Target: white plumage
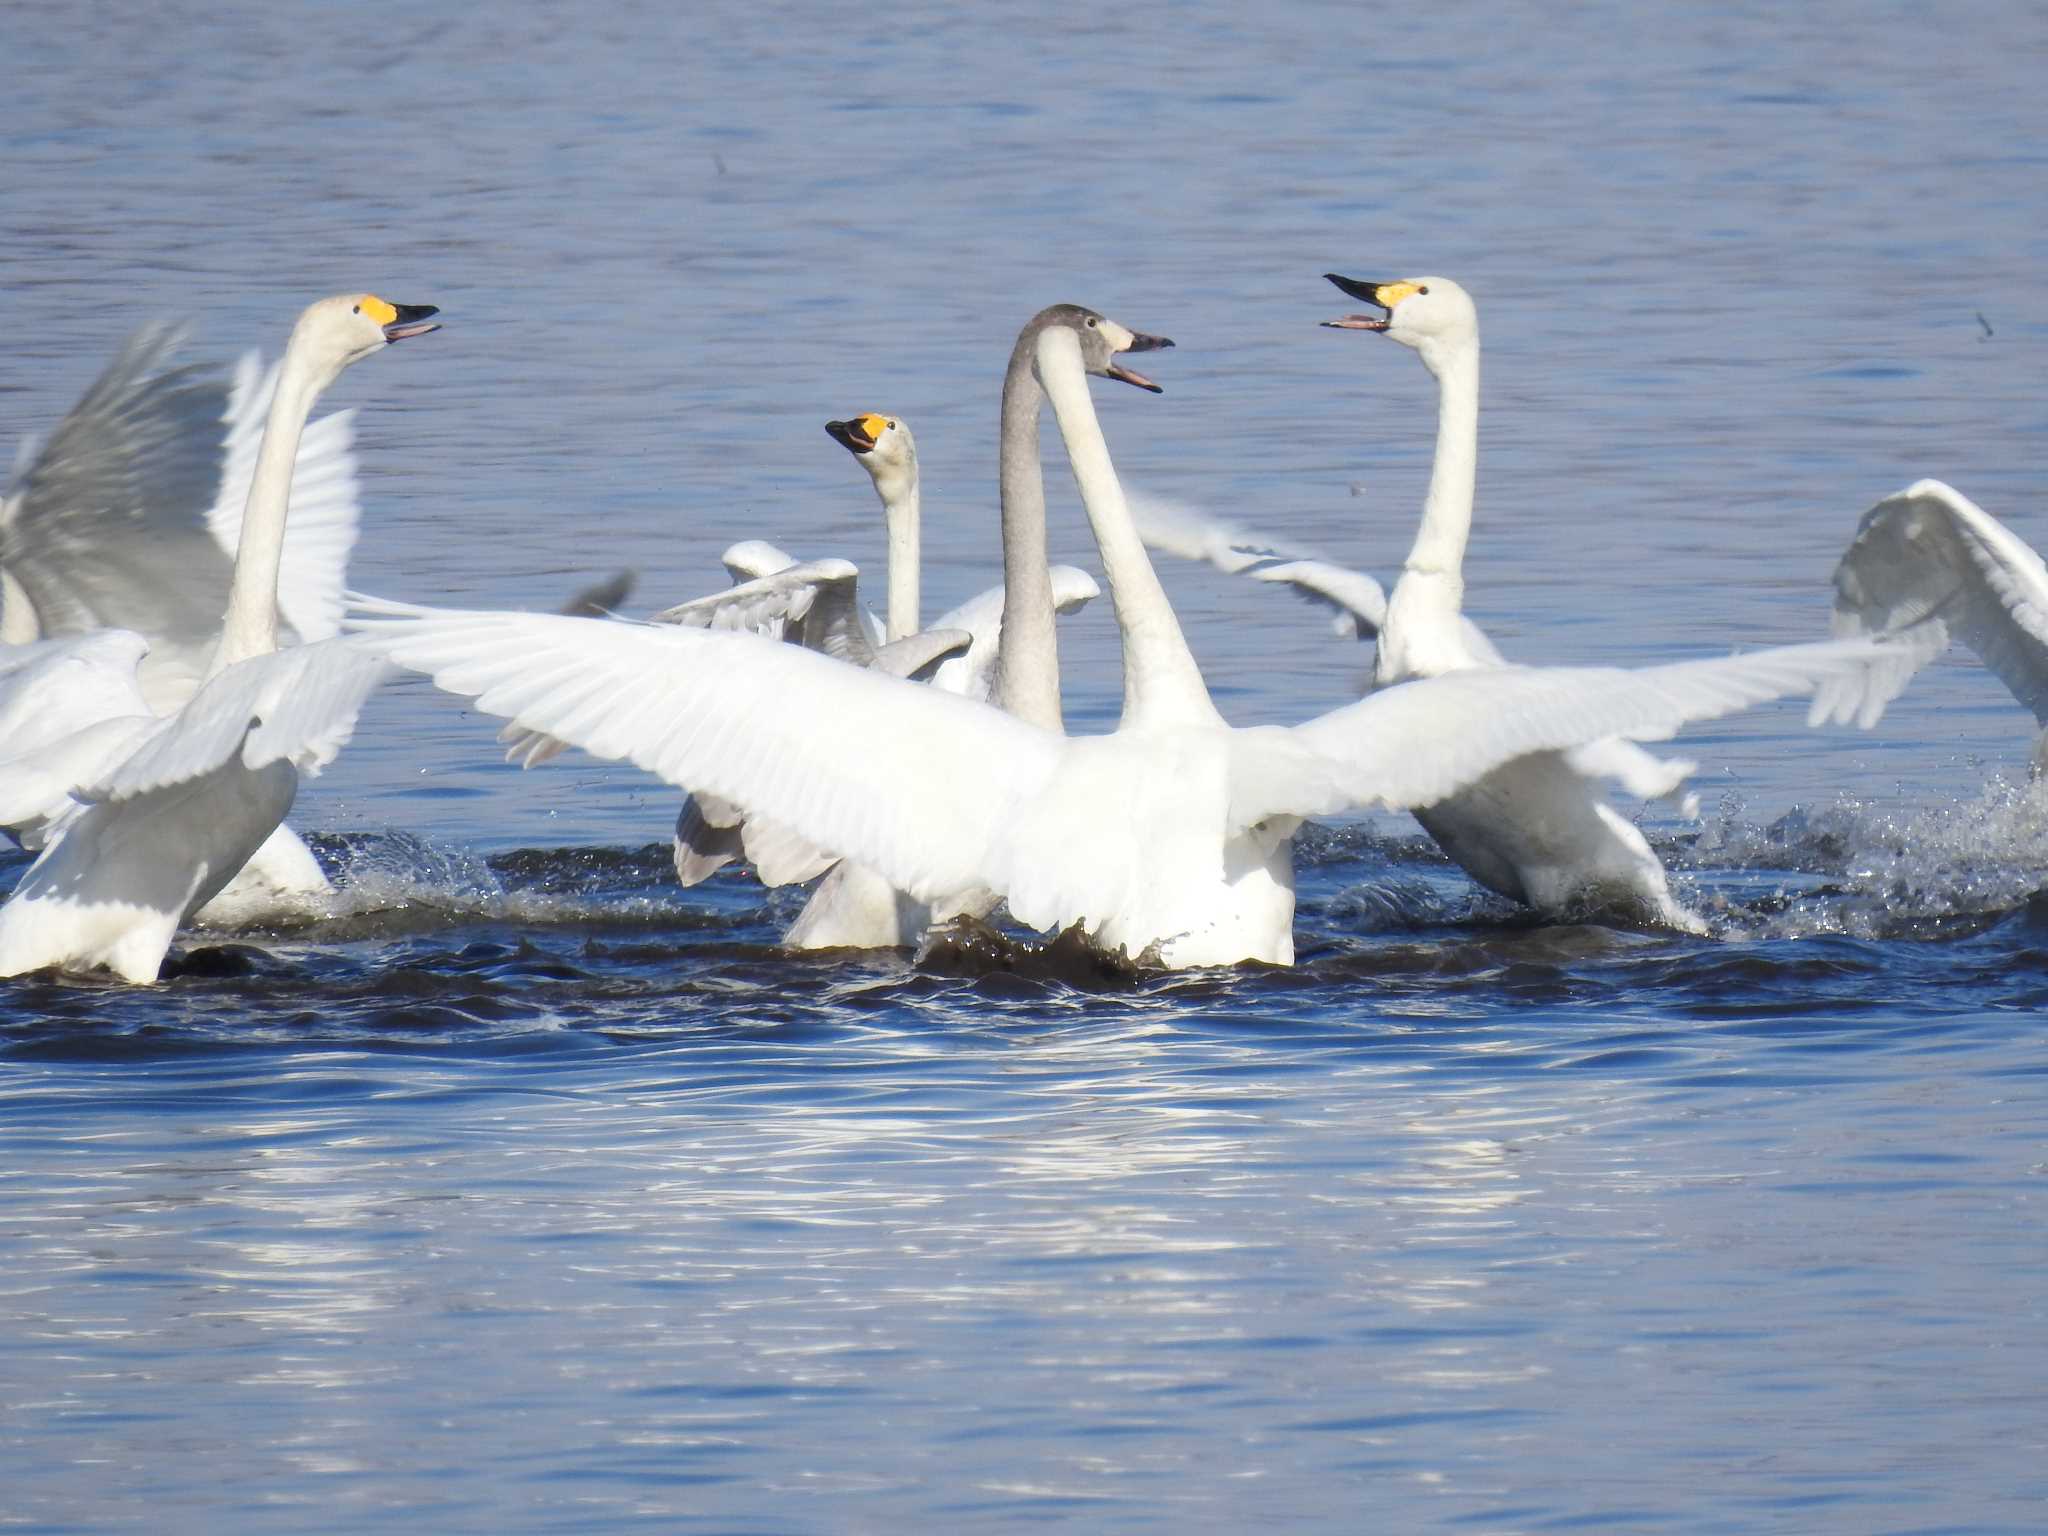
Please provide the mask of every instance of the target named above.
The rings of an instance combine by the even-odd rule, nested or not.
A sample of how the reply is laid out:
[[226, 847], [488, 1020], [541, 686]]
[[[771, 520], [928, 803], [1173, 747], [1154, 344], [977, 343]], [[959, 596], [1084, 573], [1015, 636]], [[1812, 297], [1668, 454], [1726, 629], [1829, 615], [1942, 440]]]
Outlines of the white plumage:
[[[920, 902], [982, 886], [1006, 900], [1015, 918], [1040, 930], [1080, 924], [1099, 945], [1170, 966], [1293, 959], [1291, 835], [1300, 817], [1372, 805], [1407, 808], [1439, 801], [1515, 758], [1620, 734], [1652, 736], [1832, 678], [1873, 678], [1892, 653], [1881, 642], [1838, 642], [1639, 671], [1482, 669], [1390, 687], [1301, 727], [1232, 730], [1215, 711], [1126, 510], [1086, 388], [1087, 373], [1127, 375], [1109, 359], [1136, 346], [1164, 345], [1083, 310], [1026, 332], [1029, 356], [1059, 419], [1101, 555], [1124, 644], [1125, 710], [1117, 732], [1073, 740], [1042, 723], [743, 633], [584, 622], [554, 616], [440, 610], [361, 599], [351, 624], [372, 648], [501, 717], [725, 799], [864, 866]], [[1031, 611], [1017, 597], [1033, 587], [1014, 555], [1031, 543], [1006, 515], [1007, 618], [1050, 632], [1050, 586], [1040, 580]], [[1847, 688], [1838, 705], [1863, 702]]]
[[[2048, 568], [2035, 550], [1966, 497], [1939, 480], [1924, 479], [1878, 503], [1863, 517], [1834, 574], [1834, 632], [1846, 636], [1916, 631], [1924, 640], [1918, 659], [1931, 660], [1952, 638], [1971, 649], [2043, 726], [2048, 728]], [[2034, 752], [2038, 767], [2048, 755], [2048, 731]]]
[[[226, 386], [199, 365], [171, 366], [177, 332], [153, 325], [133, 336], [39, 451], [26, 443], [0, 515], [0, 588], [5, 588], [0, 633], [13, 642], [125, 629], [147, 641], [138, 665], [73, 677], [77, 688], [62, 701], [65, 723], [100, 717], [108, 723], [90, 737], [91, 750], [112, 751], [142, 727], [126, 691], [139, 685], [149, 715], [166, 715], [186, 705], [203, 681], [219, 644], [240, 527], [282, 362], [265, 369], [257, 352], [246, 352]], [[336, 634], [345, 568], [359, 526], [351, 410], [305, 424], [290, 479], [291, 520], [278, 566], [278, 605], [283, 632], [305, 642]], [[280, 826], [197, 917], [215, 923], [250, 922], [330, 890], [314, 856], [288, 827]], [[50, 783], [81, 769], [88, 738], [72, 739], [60, 755], [29, 756], [53, 728], [47, 719], [33, 735], [0, 734], [0, 759]], [[25, 848], [43, 845], [39, 822], [0, 820]]]
[[463, 612], [360, 599], [352, 623], [372, 648], [494, 714], [766, 814], [817, 845], [863, 863], [923, 902], [979, 884], [1003, 894], [1018, 920], [1043, 930], [1082, 921], [1100, 942], [1179, 965], [1291, 957], [1291, 936], [1264, 921], [1280, 878], [1260, 851], [1282, 852], [1293, 819], [1375, 804], [1401, 810], [1439, 800], [1513, 757], [1621, 733], [1652, 737], [1835, 677], [1868, 676], [1892, 655], [1880, 642], [1835, 642], [1640, 670], [1500, 668], [1391, 687], [1297, 728], [1162, 723], [1092, 738], [1062, 738], [984, 705], [747, 635], [502, 612]]
[[[347, 295], [317, 302], [300, 317], [281, 363], [248, 487], [217, 643], [205, 681], [168, 715], [158, 715], [141, 682], [150, 640], [130, 631], [44, 645], [74, 647], [63, 659], [96, 667], [98, 721], [79, 729], [97, 733], [86, 752], [78, 730], [61, 736], [43, 719], [41, 742], [10, 741], [0, 762], [0, 804], [35, 809], [42, 851], [0, 912], [0, 976], [51, 966], [110, 968], [128, 981], [153, 981], [179, 924], [220, 892], [260, 850], [271, 850], [264, 871], [312, 863], [302, 844], [276, 838], [301, 774], [315, 772], [339, 750], [382, 669], [357, 648], [332, 639], [280, 649], [280, 594], [298, 445], [313, 404], [345, 367], [398, 339], [432, 329], [430, 308], [397, 307], [370, 295]], [[25, 688], [40, 681], [51, 652], [27, 656], [7, 677]], [[76, 810], [63, 810], [50, 796], [64, 778]]]
[[[1380, 285], [1333, 276], [1339, 288], [1386, 311], [1328, 322], [1338, 328], [1379, 331], [1414, 348], [1439, 384], [1439, 422], [1435, 457], [1421, 525], [1391, 597], [1371, 578], [1306, 551], [1169, 503], [1146, 502], [1139, 523], [1153, 546], [1286, 587], [1339, 611], [1342, 632], [1376, 640], [1375, 687], [1509, 665], [1496, 646], [1463, 612], [1463, 559], [1472, 519], [1477, 457], [1479, 342], [1476, 308], [1459, 284], [1434, 275]], [[1605, 909], [1695, 932], [1704, 924], [1672, 895], [1663, 866], [1638, 829], [1606, 801], [1602, 780], [1646, 799], [1679, 794], [1695, 763], [1655, 755], [1618, 735], [1505, 764], [1442, 801], [1417, 803], [1417, 818], [1451, 857], [1488, 888], [1551, 914]], [[1822, 712], [1872, 718], [1910, 673], [1911, 661], [1900, 652], [1838, 684], [1822, 679]], [[1681, 809], [1696, 815], [1697, 798], [1686, 794]]]
[[[779, 639], [897, 677], [922, 677], [943, 691], [986, 699], [994, 683], [1004, 602], [1002, 586], [987, 589], [942, 616], [930, 630], [920, 629], [921, 481], [914, 434], [902, 418], [872, 412], [826, 423], [827, 432], [868, 472], [883, 508], [888, 540], [888, 620], [878, 645], [877, 627], [859, 599], [857, 568], [843, 560], [795, 562], [774, 546], [752, 540], [726, 550], [724, 562], [738, 579], [731, 589], [665, 610], [655, 621], [746, 632]], [[745, 856], [764, 885], [823, 881], [782, 938], [787, 948], [892, 947], [915, 942], [935, 916], [931, 908], [895, 889], [872, 871], [840, 861], [767, 817], [753, 816], [715, 794], [691, 793], [679, 811], [674, 838], [675, 865], [682, 884], [693, 886], [733, 860]], [[1052, 570], [1055, 610], [1075, 612], [1100, 590], [1086, 573], [1065, 565]], [[940, 908], [937, 918], [988, 910], [994, 899], [976, 890]], [[515, 761], [538, 761], [534, 738], [507, 730]]]

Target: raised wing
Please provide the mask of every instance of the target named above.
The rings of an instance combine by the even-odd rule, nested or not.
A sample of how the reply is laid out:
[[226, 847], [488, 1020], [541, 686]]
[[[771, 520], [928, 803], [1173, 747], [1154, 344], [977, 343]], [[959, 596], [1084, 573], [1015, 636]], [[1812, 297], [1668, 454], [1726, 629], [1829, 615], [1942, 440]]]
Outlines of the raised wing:
[[[1149, 496], [1134, 496], [1129, 499], [1143, 539], [1152, 548], [1184, 558], [1205, 561], [1220, 570], [1277, 585], [1332, 612], [1338, 635], [1373, 641], [1385, 620], [1387, 596], [1377, 579], [1296, 545], [1216, 518], [1182, 503]], [[1469, 652], [1480, 663], [1506, 665], [1505, 658], [1479, 626], [1461, 613], [1460, 622]]]
[[753, 539], [736, 542], [722, 553], [721, 562], [735, 583], [764, 577], [797, 564], [794, 558], [778, 547], [765, 540]]
[[183, 634], [219, 621], [227, 593], [228, 561], [206, 532], [205, 517], [220, 478], [227, 390], [201, 366], [171, 366], [178, 334], [166, 326], [149, 326], [135, 333], [37, 453], [15, 474], [0, 519], [0, 558], [34, 607], [42, 636], [58, 636], [118, 625], [152, 635]]
[[1951, 635], [1974, 651], [2041, 723], [2048, 726], [2048, 569], [2035, 551], [1995, 519], [1943, 482], [1927, 478], [1880, 502], [1866, 514], [1835, 572], [1834, 632], [1840, 635], [1892, 632], [1924, 624], [1923, 658], [1931, 659]]
[[732, 801], [831, 852], [867, 864], [898, 888], [927, 901], [985, 884], [991, 846], [1021, 799], [1037, 791], [1058, 764], [1059, 740], [983, 705], [752, 635], [516, 613], [437, 610], [359, 598], [350, 623], [366, 645], [458, 694], [475, 697], [477, 708], [570, 742], [600, 757], [630, 761], [673, 784]]
[[1644, 668], [1495, 668], [1467, 670], [1389, 687], [1295, 728], [1263, 727], [1239, 732], [1232, 767], [1232, 824], [1247, 827], [1275, 814], [1324, 814], [1370, 805], [1406, 810], [1436, 804], [1511, 759], [1533, 752], [1566, 750], [1610, 736], [1664, 740], [1688, 723], [1715, 718], [1766, 700], [1833, 687], [1827, 714], [1817, 698], [1809, 720], [1856, 718], [1868, 726], [1911, 673], [1909, 647], [1875, 640], [1843, 640]]
[[858, 609], [858, 568], [846, 560], [825, 559], [792, 565], [762, 577], [743, 582], [723, 591], [671, 607], [653, 616], [653, 623], [743, 632], [769, 638], [790, 639], [805, 647], [864, 667], [872, 663], [875, 651]]

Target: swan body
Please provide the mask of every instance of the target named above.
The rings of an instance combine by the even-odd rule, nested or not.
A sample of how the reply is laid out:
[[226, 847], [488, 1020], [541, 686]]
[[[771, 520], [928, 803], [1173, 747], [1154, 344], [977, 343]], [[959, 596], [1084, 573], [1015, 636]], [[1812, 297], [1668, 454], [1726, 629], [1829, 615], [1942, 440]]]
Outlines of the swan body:
[[[1075, 306], [1054, 306], [1020, 337], [1017, 358], [1053, 405], [1100, 552], [1125, 651], [1125, 711], [1113, 734], [1070, 740], [1059, 727], [1042, 504], [1024, 475], [1005, 476], [1005, 607], [995, 707], [740, 632], [584, 622], [559, 616], [442, 610], [358, 598], [350, 624], [366, 646], [500, 717], [729, 800], [874, 873], [924, 903], [981, 887], [1001, 897], [1019, 921], [1040, 931], [1078, 924], [1101, 946], [1170, 967], [1293, 959], [1291, 835], [1301, 818], [1370, 805], [1409, 808], [1437, 803], [1514, 758], [1617, 735], [1666, 736], [1683, 724], [1828, 681], [1871, 675], [1891, 653], [1882, 641], [1846, 641], [1640, 670], [1480, 668], [1388, 687], [1299, 727], [1230, 728], [1216, 712], [1124, 505], [1086, 386], [1090, 373], [1157, 388], [1113, 360], [1120, 352], [1164, 345]], [[1844, 710], [1871, 702], [1845, 687], [1834, 700]]]
[[[1931, 659], [1954, 638], [1972, 650], [2044, 727], [2048, 728], [2048, 567], [2034, 549], [1966, 497], [1938, 479], [1924, 479], [1877, 503], [1864, 517], [1834, 573], [1833, 631], [1838, 635], [1916, 633], [1925, 638], [1925, 659]], [[2048, 729], [2044, 730], [2033, 753], [2037, 771], [2048, 764]]]
[[[125, 642], [132, 664], [125, 715], [109, 715], [95, 729], [129, 731], [129, 740], [66, 788], [78, 809], [50, 820], [41, 853], [0, 911], [0, 976], [53, 966], [110, 969], [129, 982], [153, 981], [179, 924], [214, 897], [278, 830], [302, 773], [318, 772], [348, 738], [363, 700], [383, 672], [355, 646], [331, 639], [280, 650], [280, 578], [296, 453], [316, 398], [347, 366], [397, 340], [437, 328], [430, 307], [399, 307], [371, 295], [346, 295], [317, 302], [300, 316], [280, 367], [241, 519], [224, 620], [206, 678], [179, 709], [161, 717], [151, 710], [140, 679], [149, 641], [139, 635]], [[12, 773], [30, 774], [45, 762], [33, 755], [0, 773], [0, 804], [11, 798]]]

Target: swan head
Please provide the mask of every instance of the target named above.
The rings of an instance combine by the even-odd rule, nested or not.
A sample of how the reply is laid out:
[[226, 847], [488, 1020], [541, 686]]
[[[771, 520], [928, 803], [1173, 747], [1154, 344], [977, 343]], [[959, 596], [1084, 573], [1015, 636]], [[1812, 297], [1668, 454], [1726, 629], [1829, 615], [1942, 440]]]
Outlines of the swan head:
[[827, 421], [825, 428], [829, 435], [847, 449], [870, 475], [885, 503], [900, 499], [916, 488], [918, 470], [914, 439], [908, 425], [901, 418], [870, 412], [842, 420]]
[[1132, 330], [1092, 310], [1073, 304], [1058, 304], [1041, 311], [1026, 327], [1027, 336], [1058, 327], [1072, 332], [1079, 344], [1084, 370], [1090, 374], [1114, 379], [1157, 394], [1164, 392], [1161, 385], [1116, 361], [1121, 354], [1174, 347], [1172, 339]]
[[1425, 363], [1434, 368], [1439, 357], [1477, 341], [1478, 327], [1476, 308], [1467, 291], [1450, 279], [1433, 276], [1407, 278], [1392, 282], [1376, 282], [1353, 279], [1331, 273], [1324, 276], [1346, 294], [1381, 308], [1385, 316], [1355, 314], [1322, 322], [1326, 327], [1378, 331], [1422, 352]]
[[441, 328], [431, 317], [438, 313], [437, 306], [395, 304], [370, 293], [351, 293], [323, 299], [306, 308], [295, 325], [289, 347], [305, 356], [323, 379], [330, 381], [347, 367], [394, 342]]

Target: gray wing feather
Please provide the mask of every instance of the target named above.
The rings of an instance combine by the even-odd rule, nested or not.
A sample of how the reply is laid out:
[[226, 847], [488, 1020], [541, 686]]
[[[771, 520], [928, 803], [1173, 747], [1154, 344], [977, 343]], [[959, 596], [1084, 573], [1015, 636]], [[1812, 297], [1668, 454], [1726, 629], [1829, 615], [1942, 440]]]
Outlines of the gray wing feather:
[[228, 388], [214, 371], [195, 365], [171, 366], [178, 335], [166, 326], [150, 326], [133, 336], [11, 484], [0, 538], [0, 557], [33, 603], [44, 634], [58, 635], [117, 625], [154, 635], [184, 636], [203, 623], [217, 626], [230, 563], [207, 530], [206, 518], [220, 480]]

